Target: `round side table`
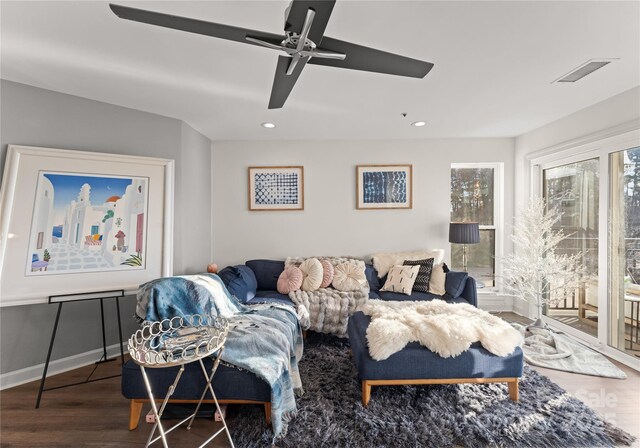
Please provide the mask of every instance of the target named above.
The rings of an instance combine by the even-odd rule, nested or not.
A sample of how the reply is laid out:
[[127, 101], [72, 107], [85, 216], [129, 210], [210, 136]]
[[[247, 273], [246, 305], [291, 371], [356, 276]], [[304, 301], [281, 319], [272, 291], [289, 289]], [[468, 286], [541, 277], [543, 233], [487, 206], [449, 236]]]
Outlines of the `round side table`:
[[[140, 367], [155, 419], [155, 424], [146, 443], [145, 448], [162, 439], [163, 447], [168, 448], [167, 434], [189, 420], [187, 429], [190, 429], [208, 390], [211, 394], [224, 426], [199, 446], [203, 447], [224, 431], [227, 436], [232, 448], [234, 445], [211, 383], [220, 362], [229, 327], [226, 319], [194, 315], [187, 317], [178, 317], [144, 324], [142, 328], [134, 333], [129, 340], [129, 352], [132, 358]], [[185, 365], [196, 361], [200, 363], [203, 374], [206, 379], [206, 384], [199, 401], [193, 413], [167, 430], [163, 426], [161, 418], [166, 406], [174, 391], [184, 371]], [[173, 383], [158, 409], [145, 368], [164, 368], [181, 366]], [[202, 360], [206, 357], [215, 357], [211, 371], [207, 372]], [[153, 438], [157, 429], [160, 435]]]

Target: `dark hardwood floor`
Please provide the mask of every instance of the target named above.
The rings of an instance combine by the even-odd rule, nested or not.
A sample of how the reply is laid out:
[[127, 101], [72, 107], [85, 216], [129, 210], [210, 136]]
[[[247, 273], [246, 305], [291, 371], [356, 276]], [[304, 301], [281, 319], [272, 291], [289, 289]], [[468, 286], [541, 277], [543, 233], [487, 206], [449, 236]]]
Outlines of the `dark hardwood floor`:
[[[22, 447], [129, 447], [144, 446], [152, 425], [146, 424], [144, 418], [149, 406], [144, 409], [139, 428], [133, 431], [128, 431], [129, 402], [120, 394], [120, 377], [112, 379], [45, 392], [40, 409], [34, 409], [38, 386], [38, 381], [5, 390], [0, 392], [0, 444], [1, 448]], [[606, 419], [636, 436], [640, 436], [640, 373], [616, 363], [629, 377], [625, 380], [619, 380], [573, 374], [546, 369], [537, 369], [547, 376], [571, 393], [584, 401]], [[170, 447], [198, 446], [221, 426], [210, 419], [197, 419], [190, 431], [180, 428], [170, 434]], [[51, 377], [46, 382], [48, 387], [84, 380], [94, 366], [88, 366]], [[101, 365], [95, 375], [102, 376], [119, 373], [121, 361], [117, 360]], [[241, 405], [230, 406], [227, 422], [231, 427], [234, 423], [233, 414], [242, 411]], [[229, 445], [223, 435], [207, 446], [224, 447]], [[511, 313], [499, 313], [506, 320], [517, 320], [518, 316]], [[640, 447], [640, 440], [633, 446]], [[163, 446], [160, 442], [151, 446]]]
[[[49, 448], [66, 447], [144, 447], [152, 425], [144, 423], [144, 415], [150, 408], [145, 406], [138, 430], [128, 431], [129, 402], [120, 393], [120, 377], [110, 379], [45, 392], [39, 409], [34, 409], [39, 382], [33, 382], [0, 392], [0, 444], [1, 448], [22, 447], [45, 447]], [[210, 419], [196, 419], [191, 430], [178, 428], [169, 435], [170, 447], [198, 446], [214, 433], [222, 425]], [[47, 381], [47, 388], [84, 380], [94, 367], [88, 366], [51, 377]], [[121, 364], [119, 359], [100, 365], [94, 377], [106, 376], [119, 373]], [[224, 435], [219, 435], [208, 447], [229, 447]], [[163, 447], [160, 440], [151, 447]], [[233, 419], [232, 414], [228, 421]]]

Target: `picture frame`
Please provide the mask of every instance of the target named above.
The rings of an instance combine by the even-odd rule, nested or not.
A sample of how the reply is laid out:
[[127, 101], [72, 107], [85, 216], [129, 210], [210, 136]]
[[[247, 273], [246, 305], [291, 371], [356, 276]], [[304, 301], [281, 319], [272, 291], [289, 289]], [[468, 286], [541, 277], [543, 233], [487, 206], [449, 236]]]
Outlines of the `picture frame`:
[[299, 211], [304, 210], [304, 166], [253, 166], [248, 168], [248, 207], [250, 211]]
[[404, 209], [411, 209], [413, 202], [412, 185], [413, 181], [412, 164], [390, 164], [388, 165], [357, 165], [356, 170], [356, 209], [361, 210]]
[[141, 284], [156, 278], [172, 275], [174, 166], [174, 160], [92, 152], [13, 145], [8, 145], [5, 167], [0, 192], [0, 277], [2, 284], [0, 306], [45, 303], [51, 295], [81, 294], [123, 289], [126, 294], [135, 293]]

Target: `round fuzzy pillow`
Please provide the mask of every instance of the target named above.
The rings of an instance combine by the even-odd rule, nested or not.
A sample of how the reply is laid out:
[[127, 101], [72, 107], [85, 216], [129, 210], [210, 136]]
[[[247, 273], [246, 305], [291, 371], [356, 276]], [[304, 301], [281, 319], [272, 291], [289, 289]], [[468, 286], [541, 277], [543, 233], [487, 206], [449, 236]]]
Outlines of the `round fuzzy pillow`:
[[351, 261], [339, 263], [336, 267], [335, 265], [334, 276], [332, 286], [339, 291], [355, 291], [363, 289], [367, 283], [365, 272], [365, 266], [363, 262]]
[[304, 291], [313, 291], [319, 289], [323, 279], [323, 267], [320, 261], [316, 258], [310, 258], [303, 261], [299, 267], [303, 274], [303, 280], [301, 289]]
[[303, 279], [303, 274], [301, 270], [297, 267], [293, 266], [287, 266], [284, 270], [280, 275], [277, 282], [277, 291], [282, 294], [288, 294], [294, 291], [299, 290], [302, 285]]
[[320, 260], [323, 270], [323, 278], [321, 283], [320, 288], [326, 288], [331, 285], [334, 275], [334, 268], [332, 264], [328, 261], [324, 259]]

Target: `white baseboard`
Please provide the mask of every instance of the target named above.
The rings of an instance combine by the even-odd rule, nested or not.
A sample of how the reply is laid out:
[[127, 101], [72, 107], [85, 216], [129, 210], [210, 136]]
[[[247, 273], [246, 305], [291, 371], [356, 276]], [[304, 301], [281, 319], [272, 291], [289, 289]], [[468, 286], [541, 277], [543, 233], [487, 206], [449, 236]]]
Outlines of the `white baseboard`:
[[492, 312], [505, 311], [512, 311], [513, 308], [512, 303], [512, 298], [509, 296], [494, 294], [478, 294], [478, 308], [483, 310]]
[[[102, 348], [83, 353], [51, 361], [49, 367], [47, 377], [48, 377], [94, 363], [101, 358], [103, 352]], [[0, 375], [0, 390], [6, 389], [37, 380], [41, 380], [45, 364], [41, 364], [5, 373]], [[107, 354], [109, 358], [120, 354], [120, 347], [118, 343], [107, 347]]]
[[530, 317], [529, 309], [530, 307], [529, 303], [523, 300], [516, 300], [512, 299], [512, 311], [517, 314], [521, 316], [528, 317]]

